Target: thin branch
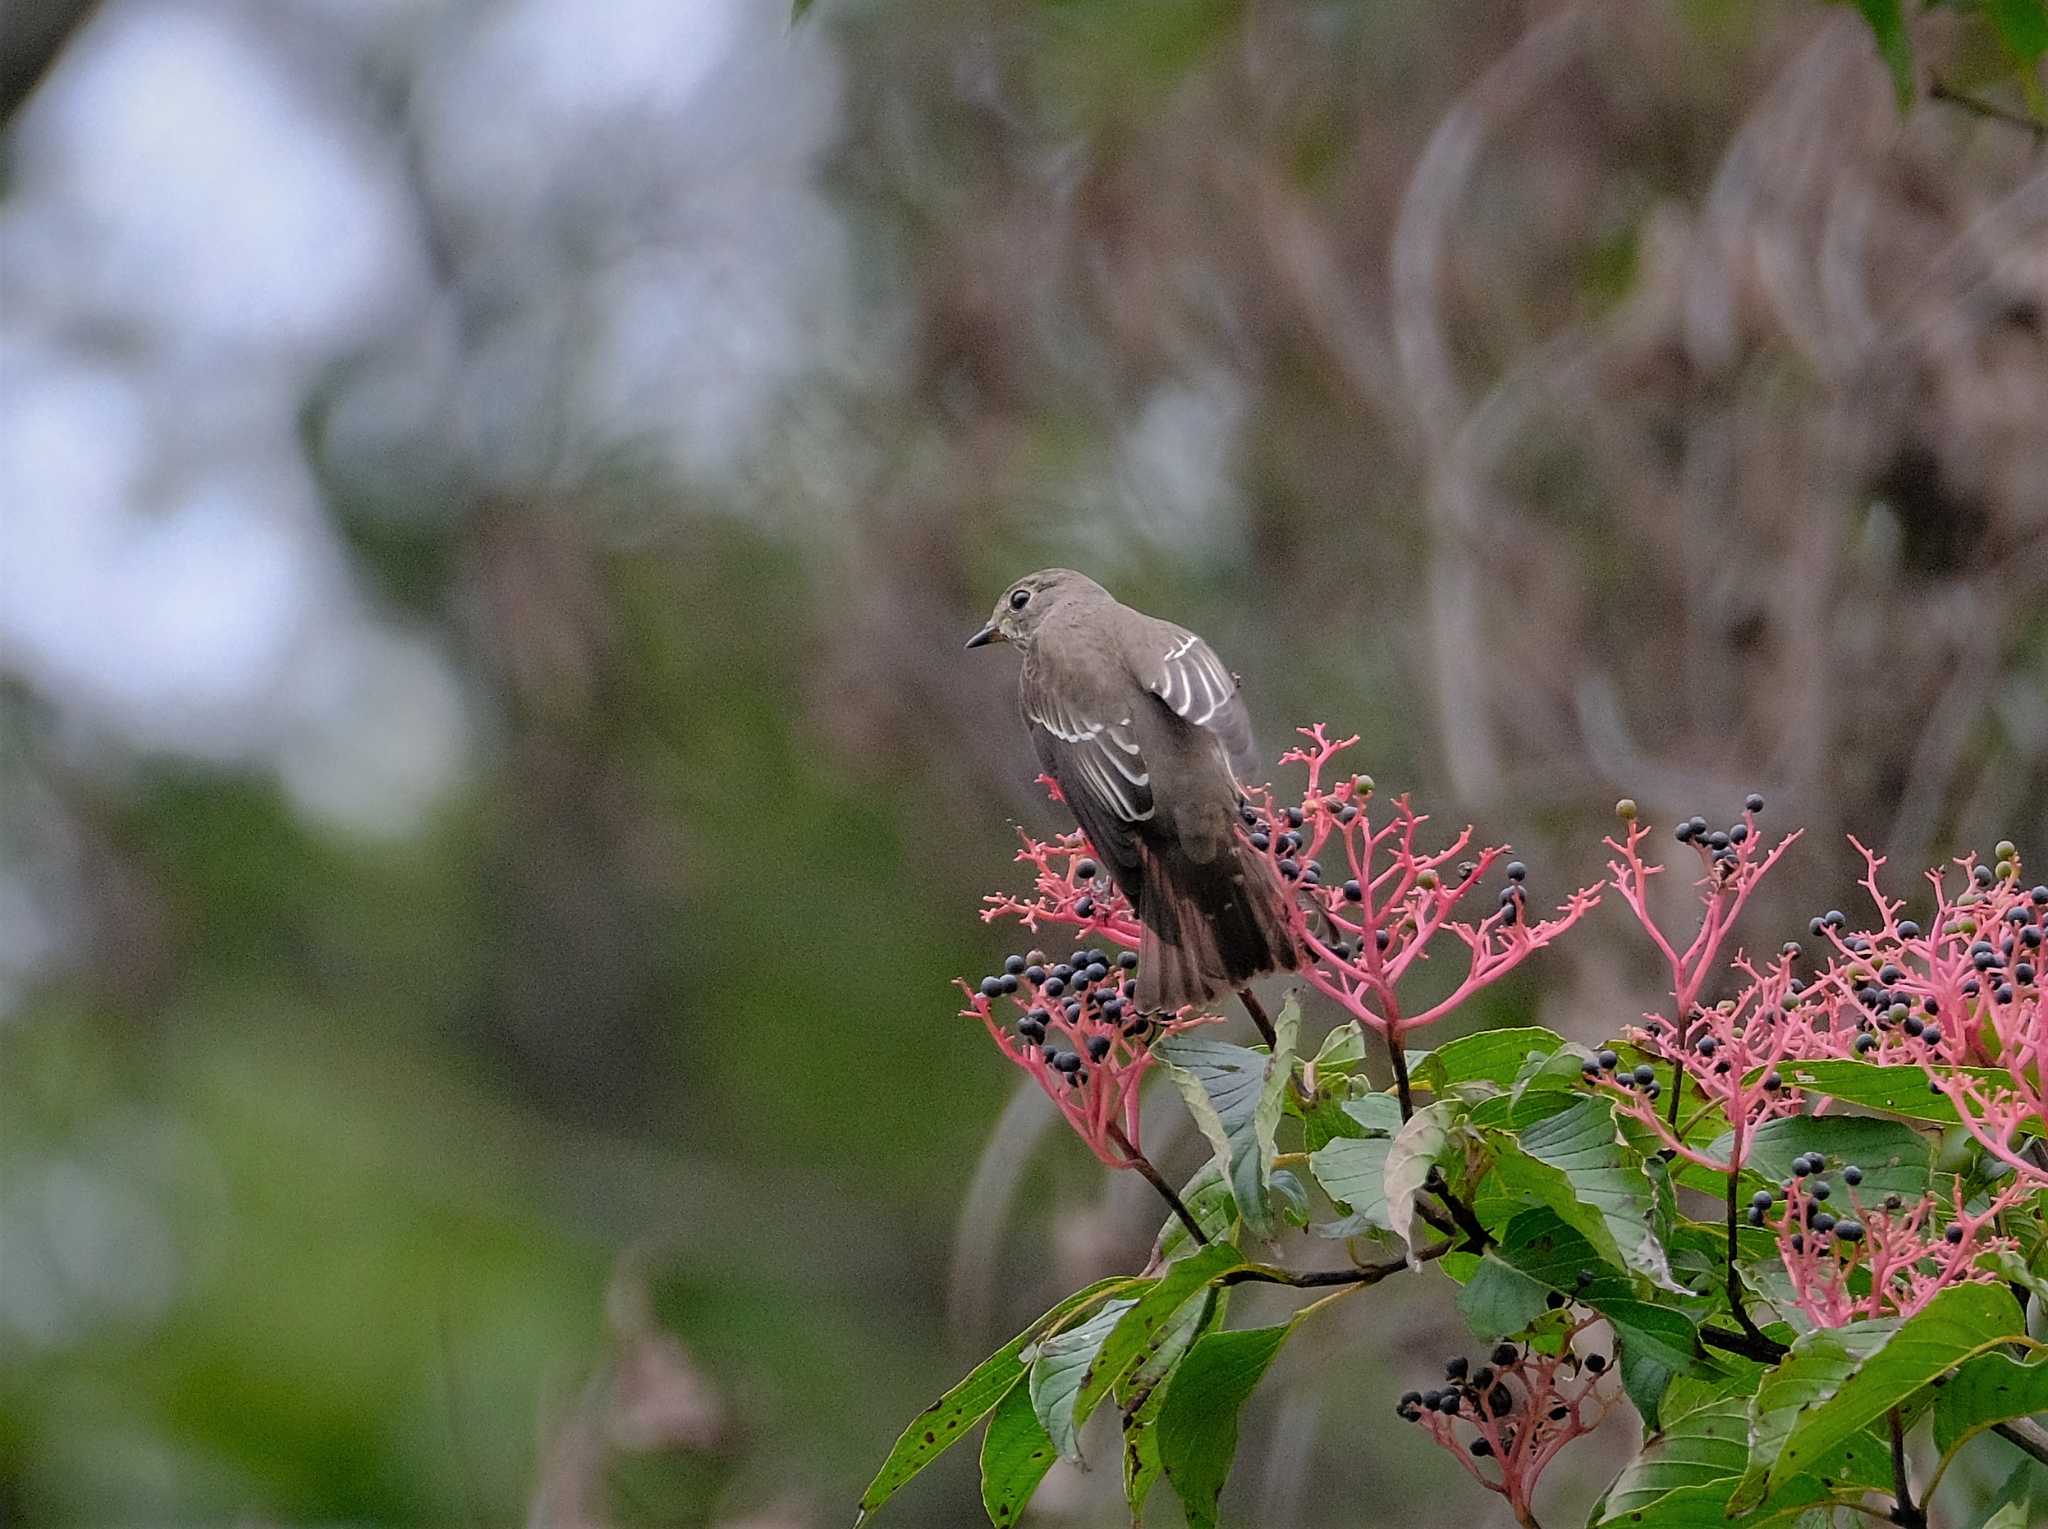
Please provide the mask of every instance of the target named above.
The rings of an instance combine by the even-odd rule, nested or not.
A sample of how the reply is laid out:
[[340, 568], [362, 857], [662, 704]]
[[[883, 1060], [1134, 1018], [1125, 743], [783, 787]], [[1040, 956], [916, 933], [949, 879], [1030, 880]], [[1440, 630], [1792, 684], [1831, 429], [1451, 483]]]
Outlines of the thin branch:
[[1926, 1529], [1927, 1519], [1924, 1510], [1915, 1504], [1912, 1497], [1905, 1447], [1904, 1425], [1898, 1408], [1894, 1407], [1888, 1413], [1895, 1502], [1892, 1519], [1904, 1529]]
[[[1246, 1283], [1266, 1283], [1300, 1289], [1373, 1285], [1412, 1266], [1410, 1258], [1399, 1257], [1348, 1269], [1292, 1271], [1266, 1266], [1256, 1266], [1230, 1271], [1217, 1282], [1225, 1286]], [[1458, 1245], [1453, 1239], [1415, 1252], [1413, 1264], [1431, 1262], [1456, 1249]]]
[[1269, 1048], [1277, 1048], [1277, 1034], [1270, 1018], [1248, 986], [1239, 990], [1237, 994]]
[[1993, 1425], [1992, 1431], [2044, 1465], [2048, 1465], [2048, 1431], [2039, 1424], [2025, 1419], [2019, 1419]]
[[1126, 1136], [1120, 1126], [1111, 1121], [1108, 1126], [1108, 1138], [1162, 1197], [1199, 1246], [1208, 1246], [1209, 1238], [1178, 1194], [1150, 1161]]
[[1400, 1025], [1390, 1019], [1383, 1033], [1389, 1059], [1396, 1085], [1401, 1118], [1404, 1123], [1411, 1118], [1413, 1110], [1411, 1085], [1400, 1036]]
[[1929, 81], [1928, 98], [1951, 104], [1988, 119], [2026, 130], [2039, 141], [2048, 137], [2048, 123], [1961, 89], [1948, 85], [1936, 76]]
[[1747, 1313], [1742, 1290], [1738, 1264], [1738, 1199], [1740, 1170], [1732, 1166], [1726, 1177], [1726, 1291], [1731, 1312], [1743, 1332], [1754, 1340], [1766, 1342], [1770, 1341]]

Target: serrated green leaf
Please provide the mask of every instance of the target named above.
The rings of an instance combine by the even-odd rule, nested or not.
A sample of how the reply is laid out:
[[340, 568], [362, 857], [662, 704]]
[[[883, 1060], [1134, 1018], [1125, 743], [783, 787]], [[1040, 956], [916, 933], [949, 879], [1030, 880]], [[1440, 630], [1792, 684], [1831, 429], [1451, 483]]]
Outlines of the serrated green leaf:
[[1176, 1263], [1139, 1296], [1090, 1355], [1071, 1408], [1077, 1429], [1110, 1390], [1154, 1343], [1191, 1296], [1211, 1285], [1226, 1272], [1247, 1266], [1242, 1254], [1229, 1243], [1216, 1243]]
[[1240, 1410], [1294, 1327], [1290, 1324], [1208, 1334], [1195, 1344], [1174, 1374], [1157, 1427], [1163, 1472], [1182, 1500], [1190, 1529], [1216, 1529], [1218, 1501], [1235, 1455]]
[[[1230, 1186], [1214, 1159], [1204, 1163], [1179, 1191], [1181, 1199], [1211, 1242], [1227, 1239], [1236, 1223], [1236, 1202]], [[1181, 1259], [1196, 1251], [1198, 1247], [1177, 1215], [1168, 1213], [1154, 1242], [1153, 1263], [1157, 1265]]]
[[1013, 1385], [992, 1414], [982, 1444], [980, 1459], [983, 1503], [992, 1525], [1004, 1529], [1015, 1524], [1056, 1457], [1056, 1451], [1037, 1416], [1027, 1388]]
[[1382, 1183], [1391, 1228], [1413, 1254], [1412, 1230], [1417, 1196], [1426, 1184], [1430, 1168], [1436, 1164], [1449, 1142], [1451, 1124], [1456, 1120], [1460, 1107], [1452, 1101], [1440, 1101], [1416, 1112], [1392, 1140]]
[[[1845, 1102], [1925, 1121], [1949, 1125], [1958, 1123], [1956, 1111], [1945, 1095], [1931, 1091], [1926, 1073], [1913, 1066], [1878, 1066], [1850, 1059], [1788, 1062], [1780, 1069], [1786, 1079], [1803, 1089]], [[1997, 1069], [1966, 1068], [1954, 1070], [1993, 1087], [2010, 1085], [2009, 1076]], [[2037, 1123], [2031, 1134], [2041, 1134]]]
[[1030, 1364], [1029, 1385], [1031, 1401], [1039, 1421], [1061, 1455], [1079, 1461], [1078, 1435], [1090, 1412], [1080, 1407], [1082, 1383], [1099, 1349], [1125, 1315], [1137, 1302], [1135, 1297], [1110, 1300], [1093, 1318], [1037, 1344]]
[[1736, 1396], [1722, 1399], [1666, 1423], [1665, 1429], [1653, 1436], [1607, 1490], [1598, 1519], [1604, 1523], [1617, 1523], [1676, 1489], [1732, 1479], [1740, 1476], [1748, 1459], [1748, 1398]]
[[2003, 1339], [2024, 1332], [2022, 1316], [2008, 1290], [1975, 1283], [1944, 1290], [1914, 1317], [1864, 1322], [1802, 1334], [1782, 1361], [1765, 1376], [1751, 1407], [1751, 1450], [1749, 1467], [1731, 1497], [1731, 1507], [1747, 1511], [1791, 1478], [1808, 1473], [1832, 1447], [1908, 1400], [1936, 1376]]
[[1968, 1361], [1937, 1391], [1934, 1409], [1934, 1434], [1936, 1449], [1945, 1457], [1977, 1431], [2010, 1419], [2048, 1415], [2048, 1356], [2037, 1356], [2026, 1364], [2002, 1352], [1989, 1352]]
[[1411, 1076], [1440, 1095], [1453, 1085], [1476, 1082], [1491, 1083], [1505, 1090], [1514, 1084], [1531, 1055], [1548, 1056], [1564, 1044], [1561, 1036], [1543, 1027], [1518, 1027], [1483, 1031], [1454, 1039], [1418, 1057], [1411, 1054], [1409, 1065]]
[[1231, 1045], [1200, 1034], [1180, 1034], [1161, 1042], [1155, 1049], [1213, 1151], [1232, 1188], [1240, 1215], [1255, 1236], [1271, 1236], [1276, 1229], [1267, 1195], [1278, 1126], [1293, 1065], [1293, 1047], [1300, 1016], [1299, 1000], [1291, 994], [1275, 1021], [1277, 1044], [1273, 1052]]
[[[1696, 1324], [1681, 1311], [1639, 1299], [1631, 1275], [1603, 1260], [1584, 1236], [1547, 1207], [1519, 1212], [1501, 1232], [1495, 1251], [1501, 1259], [1528, 1276], [1601, 1313], [1614, 1328], [1626, 1360], [1653, 1361], [1675, 1372], [1687, 1372], [1703, 1357]], [[1582, 1272], [1592, 1277], [1581, 1281]]]
[[912, 1421], [903, 1432], [859, 1501], [857, 1524], [877, 1510], [904, 1485], [971, 1430], [972, 1426], [996, 1407], [1026, 1374], [1021, 1352], [1037, 1336], [1113, 1292], [1141, 1283], [1129, 1276], [1103, 1279], [1064, 1299], [1000, 1349]]
[[1495, 1339], [1519, 1333], [1547, 1311], [1551, 1288], [1533, 1279], [1489, 1253], [1481, 1257], [1474, 1272], [1454, 1301], [1467, 1326], [1481, 1339]]
[[[1792, 1116], [1768, 1122], [1754, 1133], [1747, 1155], [1746, 1170], [1775, 1185], [1790, 1178], [1793, 1159], [1817, 1151], [1827, 1159], [1825, 1176], [1837, 1179], [1841, 1168], [1853, 1163], [1862, 1169], [1863, 1181], [1856, 1191], [1865, 1203], [1875, 1203], [1891, 1192], [1913, 1201], [1926, 1193], [1931, 1173], [1931, 1147], [1928, 1138], [1904, 1123], [1864, 1116]], [[1708, 1149], [1709, 1155], [1724, 1159], [1733, 1139], [1725, 1134]]]
[[[1731, 1394], [1667, 1420], [1664, 1431], [1650, 1440], [1610, 1487], [1595, 1515], [1600, 1529], [1697, 1520], [1701, 1501], [1717, 1501], [1725, 1514], [1727, 1496], [1748, 1462], [1748, 1397]], [[1885, 1489], [1891, 1484], [1888, 1441], [1867, 1430], [1846, 1440], [1800, 1485], [1768, 1504], [1768, 1517], [1774, 1518], [1822, 1498], [1832, 1489]], [[1662, 1500], [1674, 1493], [1698, 1493], [1677, 1499], [1669, 1516], [1659, 1512]]]
[[1667, 1255], [1656, 1234], [1654, 1185], [1642, 1158], [1623, 1142], [1615, 1125], [1611, 1100], [1584, 1096], [1564, 1110], [1523, 1129], [1519, 1134], [1492, 1131], [1487, 1137], [1495, 1153], [1494, 1173], [1506, 1188], [1529, 1204], [1546, 1206], [1586, 1237], [1604, 1261], [1634, 1269], [1665, 1289], [1683, 1291], [1671, 1275]]
[[1310, 1172], [1332, 1200], [1352, 1211], [1351, 1217], [1323, 1235], [1354, 1236], [1373, 1229], [1393, 1230], [1385, 1194], [1385, 1169], [1394, 1142], [1386, 1137], [1334, 1139], [1310, 1155]]
[[1177, 1367], [1189, 1349], [1203, 1334], [1221, 1328], [1228, 1308], [1228, 1288], [1213, 1287], [1190, 1299], [1151, 1350], [1132, 1370], [1117, 1393], [1123, 1416], [1123, 1464], [1125, 1493], [1134, 1526], [1141, 1524], [1144, 1506], [1162, 1470], [1156, 1424]]

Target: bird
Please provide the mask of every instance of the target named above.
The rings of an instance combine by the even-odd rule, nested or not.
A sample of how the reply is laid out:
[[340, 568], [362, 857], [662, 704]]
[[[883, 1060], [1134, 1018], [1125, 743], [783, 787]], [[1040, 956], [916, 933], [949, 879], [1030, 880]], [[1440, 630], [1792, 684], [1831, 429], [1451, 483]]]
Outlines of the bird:
[[1005, 588], [989, 621], [965, 646], [1009, 643], [1021, 652], [1020, 703], [1037, 755], [1092, 847], [1134, 907], [1142, 928], [1135, 1000], [1142, 1012], [1174, 1011], [1244, 987], [1254, 977], [1300, 965], [1289, 896], [1269, 859], [1253, 850], [1239, 831], [1245, 807], [1240, 787], [1259, 768], [1252, 732], [1238, 681], [1203, 639], [1179, 626], [1123, 605], [1095, 580], [1068, 568], [1049, 568], [1028, 574]]

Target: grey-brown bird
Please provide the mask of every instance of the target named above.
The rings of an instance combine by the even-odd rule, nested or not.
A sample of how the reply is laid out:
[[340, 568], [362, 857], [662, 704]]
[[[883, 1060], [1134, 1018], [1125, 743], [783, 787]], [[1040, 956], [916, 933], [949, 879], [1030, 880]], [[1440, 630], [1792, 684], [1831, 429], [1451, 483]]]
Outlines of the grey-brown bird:
[[1201, 637], [1118, 603], [1102, 586], [1076, 571], [1054, 568], [1031, 573], [1005, 589], [988, 624], [966, 643], [969, 648], [1004, 640], [1022, 651], [1021, 706], [1040, 760], [1144, 926], [1135, 999], [1144, 1011], [1171, 1010], [1241, 987], [1254, 976], [1299, 965], [1287, 913], [1288, 895], [1269, 861], [1241, 840], [1239, 784], [1258, 768], [1251, 729], [1236, 680]]

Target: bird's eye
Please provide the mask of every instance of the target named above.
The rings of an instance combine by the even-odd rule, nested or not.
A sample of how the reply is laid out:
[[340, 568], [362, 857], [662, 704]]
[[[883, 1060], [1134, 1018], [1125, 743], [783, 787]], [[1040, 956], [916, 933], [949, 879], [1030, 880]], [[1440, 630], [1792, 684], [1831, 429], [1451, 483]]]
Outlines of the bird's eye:
[[1020, 588], [1011, 593], [1009, 600], [1010, 607], [1014, 610], [1021, 610], [1027, 605], [1031, 597], [1031, 593], [1028, 589]]

